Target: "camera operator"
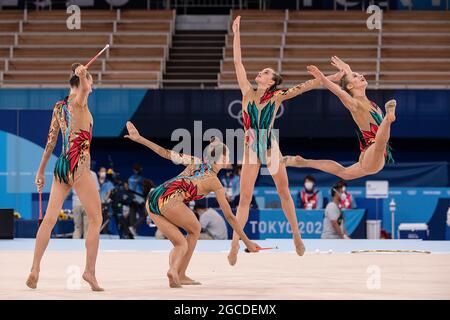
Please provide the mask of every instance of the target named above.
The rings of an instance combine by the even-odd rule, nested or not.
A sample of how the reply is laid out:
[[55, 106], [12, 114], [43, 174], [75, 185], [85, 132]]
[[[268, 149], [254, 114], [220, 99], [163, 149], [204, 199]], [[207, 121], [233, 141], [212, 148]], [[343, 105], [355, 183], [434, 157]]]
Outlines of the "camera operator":
[[112, 214], [117, 224], [119, 235], [121, 239], [134, 239], [134, 236], [130, 230], [130, 215], [132, 215], [131, 207], [136, 205], [135, 196], [133, 192], [129, 189], [128, 182], [117, 181], [117, 186], [112, 190], [110, 195]]
[[155, 184], [151, 180], [147, 179], [143, 179], [139, 188], [142, 193], [129, 189], [134, 195], [134, 199], [130, 206], [130, 212], [128, 221], [130, 226], [129, 229], [133, 236], [137, 236], [137, 230], [140, 225], [146, 221], [147, 213], [145, 209], [145, 201], [147, 196], [151, 189], [155, 187]]

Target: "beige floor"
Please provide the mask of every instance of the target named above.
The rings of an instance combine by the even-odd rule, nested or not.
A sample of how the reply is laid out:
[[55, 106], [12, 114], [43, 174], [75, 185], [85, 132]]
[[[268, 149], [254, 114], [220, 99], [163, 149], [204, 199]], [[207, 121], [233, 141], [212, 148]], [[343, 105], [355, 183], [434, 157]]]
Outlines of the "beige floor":
[[298, 257], [292, 253], [279, 253], [241, 254], [237, 266], [231, 267], [227, 264], [226, 253], [195, 253], [190, 270], [191, 277], [201, 281], [204, 285], [172, 289], [168, 288], [165, 276], [168, 254], [160, 252], [100, 252], [97, 274], [100, 282], [107, 291], [93, 294], [83, 282], [79, 288], [79, 273], [82, 269], [84, 257], [82, 252], [66, 252], [50, 251], [46, 253], [42, 267], [40, 282], [37, 290], [29, 289], [24, 285], [32, 257], [32, 251], [13, 252], [1, 251], [0, 256], [0, 299], [416, 299], [450, 299], [450, 254], [314, 254]]

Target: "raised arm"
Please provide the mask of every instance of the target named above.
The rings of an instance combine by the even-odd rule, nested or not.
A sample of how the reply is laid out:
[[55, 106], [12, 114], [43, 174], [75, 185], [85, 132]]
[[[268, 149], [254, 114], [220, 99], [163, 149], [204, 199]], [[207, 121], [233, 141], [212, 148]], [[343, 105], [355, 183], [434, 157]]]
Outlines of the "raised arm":
[[201, 163], [200, 159], [193, 156], [183, 154], [175, 152], [171, 150], [166, 149], [141, 136], [135, 126], [129, 121], [127, 121], [126, 126], [129, 134], [124, 136], [124, 137], [141, 144], [149, 148], [160, 156], [169, 160], [177, 164], [189, 165], [195, 163]]
[[89, 81], [87, 78], [87, 70], [85, 66], [81, 65], [76, 68], [75, 73], [79, 78], [80, 82], [79, 84], [78, 93], [76, 97], [75, 102], [78, 106], [82, 106], [86, 105], [86, 103], [90, 90], [89, 85]]
[[[311, 65], [307, 67], [308, 72], [321, 82], [324, 86], [332, 92], [339, 98], [346, 108], [352, 112], [357, 108], [357, 103], [355, 99], [338, 85], [327, 78], [323, 74], [316, 66]], [[340, 73], [342, 78], [345, 71], [343, 69]]]
[[[317, 88], [321, 86], [321, 81], [317, 79], [312, 79], [300, 84], [285, 90], [280, 90], [277, 94], [282, 101], [285, 100], [290, 99], [303, 93]], [[339, 81], [342, 76], [340, 71], [334, 74], [326, 77], [331, 81]]]
[[44, 175], [46, 166], [49, 160], [57, 142], [60, 127], [58, 117], [58, 106], [56, 105], [53, 110], [53, 112], [50, 126], [46, 145], [41, 160], [37, 173], [35, 180], [35, 184], [37, 188], [38, 192], [41, 192], [45, 184], [45, 179]]
[[351, 74], [352, 72], [352, 71], [349, 65], [344, 62], [339, 58], [337, 56], [333, 56], [331, 59], [331, 64], [337, 68], [339, 70], [344, 70], [345, 72], [345, 74]]
[[238, 222], [237, 218], [233, 214], [230, 206], [226, 198], [225, 191], [223, 187], [215, 191], [216, 197], [220, 207], [223, 212], [226, 219], [233, 229], [239, 236], [242, 241], [243, 241], [250, 252], [257, 252], [259, 246], [255, 243], [249, 240], [243, 229]]
[[246, 72], [244, 67], [242, 63], [241, 51], [240, 38], [240, 15], [234, 21], [232, 26], [233, 32], [233, 56], [236, 73], [239, 86], [244, 97], [252, 88], [250, 82], [248, 81]]

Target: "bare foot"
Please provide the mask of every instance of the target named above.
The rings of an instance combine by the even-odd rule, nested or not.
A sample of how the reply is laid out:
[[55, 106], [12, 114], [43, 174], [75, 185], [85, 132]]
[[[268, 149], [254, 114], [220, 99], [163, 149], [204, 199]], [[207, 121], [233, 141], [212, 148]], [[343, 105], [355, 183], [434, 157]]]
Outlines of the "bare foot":
[[26, 283], [27, 286], [32, 289], [36, 289], [39, 277], [39, 272], [34, 270], [32, 271], [31, 271], [27, 280]]
[[386, 117], [386, 119], [390, 122], [394, 122], [396, 119], [395, 113], [396, 105], [396, 100], [394, 99], [392, 99], [385, 103]]
[[181, 285], [201, 285], [201, 283], [192, 279], [185, 275], [181, 275], [179, 276]]
[[305, 247], [302, 240], [300, 236], [296, 235], [294, 235], [294, 243], [296, 248], [296, 252], [299, 256], [303, 256], [305, 252]]
[[239, 250], [239, 245], [236, 246], [232, 245], [230, 252], [228, 256], [228, 261], [231, 266], [233, 266], [235, 265], [237, 261], [237, 257]]
[[99, 286], [96, 279], [95, 275], [87, 271], [85, 271], [82, 276], [82, 277], [90, 286], [92, 291], [104, 291], [104, 289]]
[[177, 272], [173, 270], [169, 269], [168, 273], [167, 271], [167, 276], [169, 280], [169, 286], [172, 288], [182, 288], [182, 286]]

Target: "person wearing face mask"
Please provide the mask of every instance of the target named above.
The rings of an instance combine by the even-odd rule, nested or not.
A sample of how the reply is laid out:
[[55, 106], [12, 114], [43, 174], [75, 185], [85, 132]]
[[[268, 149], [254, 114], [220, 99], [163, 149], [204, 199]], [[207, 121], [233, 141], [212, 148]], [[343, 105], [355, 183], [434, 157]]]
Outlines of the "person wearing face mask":
[[304, 188], [300, 191], [298, 195], [298, 199], [299, 207], [306, 210], [321, 209], [323, 208], [323, 199], [322, 192], [318, 189], [317, 189], [315, 185], [316, 181], [314, 177], [310, 175], [307, 175], [304, 180]]
[[98, 177], [98, 179], [100, 187], [100, 197], [103, 204], [108, 198], [110, 194], [112, 189], [114, 189], [114, 186], [112, 182], [108, 179], [107, 178], [107, 171], [105, 167], [101, 167], [98, 172], [99, 179]]
[[339, 206], [340, 201], [346, 198], [346, 194], [342, 190], [342, 186], [339, 182], [332, 187], [331, 192], [332, 200], [327, 205], [325, 209], [323, 224], [323, 230], [321, 236], [322, 239], [350, 239], [345, 230], [344, 225], [344, 219], [343, 214]]
[[342, 188], [341, 189], [343, 194], [345, 194], [345, 197], [342, 197], [341, 201], [339, 203], [339, 208], [342, 209], [355, 209], [356, 207], [356, 203], [352, 196], [348, 191], [347, 193], [347, 183], [343, 180], [342, 180], [337, 184], [341, 185]]

